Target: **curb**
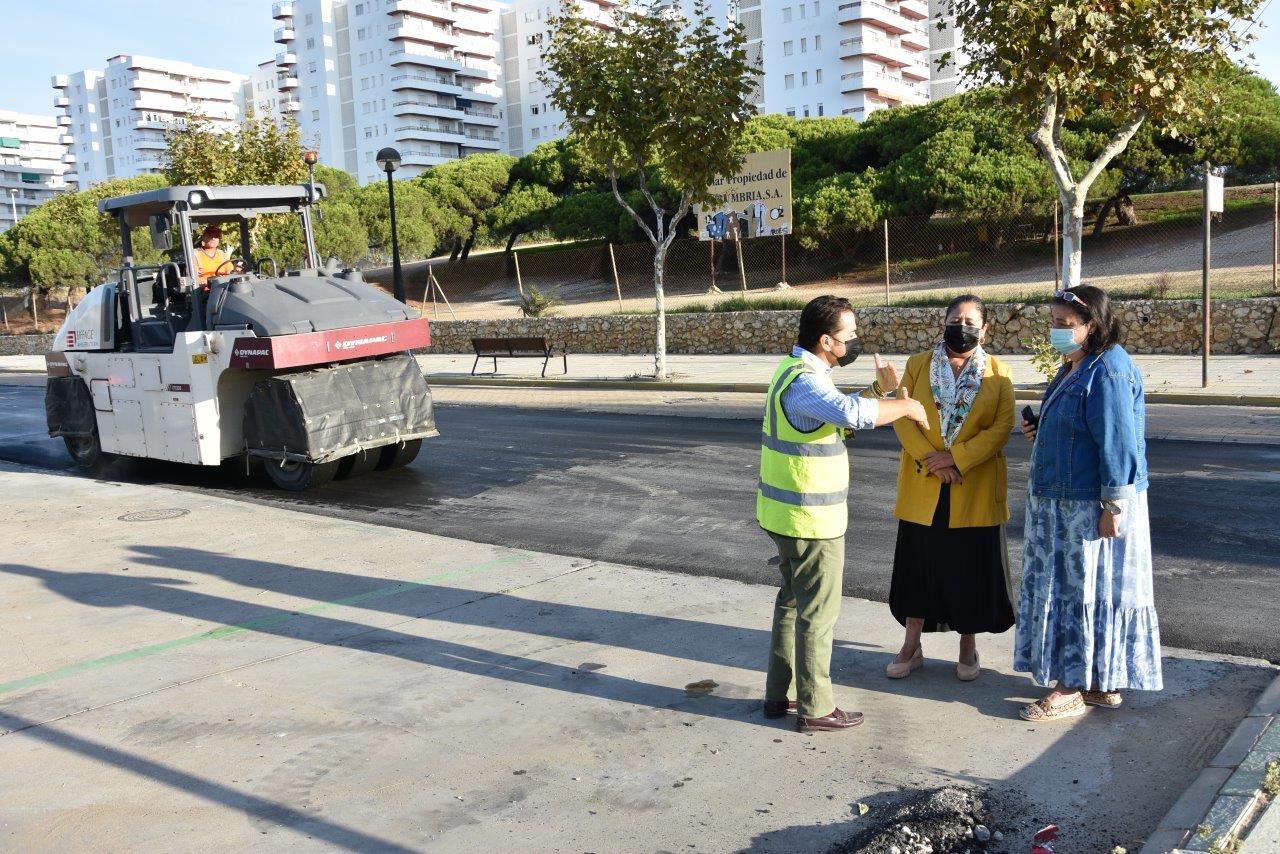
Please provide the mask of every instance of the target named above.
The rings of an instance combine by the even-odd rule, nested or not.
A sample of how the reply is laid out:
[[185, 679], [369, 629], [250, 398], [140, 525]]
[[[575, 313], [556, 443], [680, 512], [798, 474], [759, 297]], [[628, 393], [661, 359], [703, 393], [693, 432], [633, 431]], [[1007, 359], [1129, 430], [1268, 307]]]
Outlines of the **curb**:
[[1262, 788], [1268, 762], [1280, 756], [1280, 676], [1277, 675], [1217, 754], [1176, 801], [1143, 846], [1139, 854], [1176, 854], [1180, 852], [1206, 852], [1212, 850], [1231, 850], [1232, 840], [1238, 839], [1270, 799]]
[[[499, 387], [557, 389], [617, 390], [659, 392], [730, 393], [766, 394], [768, 383], [725, 383], [680, 381], [658, 382], [648, 378], [625, 379], [548, 379], [529, 377], [491, 377], [448, 374], [425, 374], [428, 384], [444, 386]], [[1280, 395], [1249, 395], [1176, 393], [1172, 392], [1146, 392], [1145, 399], [1148, 404], [1213, 405], [1280, 408]], [[1015, 389], [1015, 400], [1038, 401], [1042, 398], [1042, 391], [1025, 387]], [[0, 375], [44, 376], [44, 371], [0, 367]], [[839, 386], [846, 392], [857, 391], [855, 386]]]
[[[721, 383], [674, 381], [660, 383], [651, 379], [554, 379], [511, 377], [477, 377], [449, 374], [426, 374], [428, 384], [458, 386], [570, 389], [620, 390], [662, 392], [740, 393], [766, 394], [768, 383]], [[1247, 406], [1280, 408], [1280, 396], [1266, 395], [1196, 394], [1191, 393], [1147, 392], [1145, 396], [1147, 402], [1161, 404]], [[1032, 388], [1016, 388], [1015, 400], [1037, 401], [1042, 398], [1042, 392]], [[842, 386], [842, 390], [855, 391], [856, 387]]]

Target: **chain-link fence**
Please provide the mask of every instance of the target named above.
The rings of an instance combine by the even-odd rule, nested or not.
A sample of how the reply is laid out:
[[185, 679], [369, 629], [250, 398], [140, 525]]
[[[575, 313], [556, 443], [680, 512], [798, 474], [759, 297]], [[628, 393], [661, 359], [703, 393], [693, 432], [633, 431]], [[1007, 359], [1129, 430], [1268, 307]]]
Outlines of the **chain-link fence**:
[[[940, 302], [959, 292], [972, 291], [996, 300], [1046, 299], [1058, 285], [1058, 217], [1053, 209], [1008, 218], [931, 216], [890, 218], [869, 229], [845, 229], [822, 235], [798, 234], [721, 243], [682, 238], [671, 243], [665, 269], [665, 288], [671, 307], [686, 309], [745, 294], [750, 299], [781, 297], [798, 303], [822, 291], [848, 296], [861, 305]], [[566, 304], [559, 310], [570, 315], [653, 310], [653, 248], [649, 243], [525, 247], [514, 253], [475, 253], [464, 262], [441, 260], [405, 265], [409, 298], [425, 301], [429, 315], [450, 318], [440, 293], [446, 295], [456, 318], [510, 317], [520, 312], [520, 291], [532, 288], [557, 295]], [[1123, 296], [1169, 298], [1199, 296], [1201, 287], [1203, 198], [1201, 190], [1125, 197], [1087, 215], [1083, 240], [1083, 279]], [[1278, 293], [1276, 260], [1278, 184], [1227, 188], [1224, 213], [1212, 217], [1212, 288], [1216, 297], [1240, 297]], [[441, 288], [427, 290], [428, 266]], [[388, 271], [371, 271], [374, 280], [389, 282]], [[777, 289], [783, 280], [798, 292]]]

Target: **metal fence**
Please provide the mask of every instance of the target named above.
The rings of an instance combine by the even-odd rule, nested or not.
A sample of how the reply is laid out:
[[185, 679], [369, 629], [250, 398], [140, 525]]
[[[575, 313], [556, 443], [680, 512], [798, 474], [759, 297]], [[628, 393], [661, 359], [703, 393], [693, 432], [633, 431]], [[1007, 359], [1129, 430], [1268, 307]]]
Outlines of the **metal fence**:
[[[665, 290], [673, 307], [707, 303], [745, 294], [749, 298], [788, 296], [780, 281], [799, 291], [790, 295], [800, 301], [822, 291], [848, 296], [861, 305], [941, 301], [959, 292], [972, 291], [994, 299], [1043, 298], [1057, 287], [1059, 266], [1056, 211], [1002, 218], [931, 216], [890, 218], [869, 229], [846, 229], [820, 236], [801, 234], [745, 240], [741, 244], [679, 239], [670, 246], [665, 269]], [[447, 296], [454, 316], [461, 318], [501, 317], [520, 313], [520, 293], [530, 288], [554, 294], [565, 302], [560, 312], [573, 315], [653, 310], [653, 247], [647, 243], [600, 245], [548, 246], [473, 255], [464, 262], [426, 261], [405, 266], [409, 297], [425, 301], [431, 316], [450, 317], [439, 293]], [[1202, 270], [1202, 194], [1201, 190], [1137, 196], [1108, 212], [1107, 220], [1099, 229], [1096, 211], [1085, 222], [1082, 277], [1121, 296], [1167, 298], [1199, 296]], [[1277, 231], [1280, 226], [1280, 184], [1227, 188], [1225, 212], [1212, 218], [1213, 293], [1224, 298], [1277, 293]], [[440, 286], [439, 292], [426, 289], [428, 266]], [[371, 271], [374, 280], [389, 281], [388, 272]]]

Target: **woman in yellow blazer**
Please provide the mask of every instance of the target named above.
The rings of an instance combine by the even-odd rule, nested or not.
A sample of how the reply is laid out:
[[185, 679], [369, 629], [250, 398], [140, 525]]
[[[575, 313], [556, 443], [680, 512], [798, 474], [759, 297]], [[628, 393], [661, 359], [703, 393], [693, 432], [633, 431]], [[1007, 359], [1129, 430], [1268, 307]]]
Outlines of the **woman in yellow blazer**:
[[892, 614], [906, 628], [905, 644], [885, 672], [891, 678], [902, 678], [923, 665], [921, 632], [955, 631], [961, 634], [957, 675], [963, 682], [976, 679], [980, 671], [975, 634], [1007, 631], [1014, 623], [1003, 524], [1008, 520], [1006, 459], [1002, 450], [1013, 434], [1015, 403], [1009, 368], [981, 347], [987, 328], [986, 306], [978, 296], [966, 295], [953, 299], [946, 312], [942, 344], [908, 359], [903, 384], [928, 413], [929, 430], [904, 420], [894, 425], [902, 446], [895, 516], [900, 520], [889, 600]]

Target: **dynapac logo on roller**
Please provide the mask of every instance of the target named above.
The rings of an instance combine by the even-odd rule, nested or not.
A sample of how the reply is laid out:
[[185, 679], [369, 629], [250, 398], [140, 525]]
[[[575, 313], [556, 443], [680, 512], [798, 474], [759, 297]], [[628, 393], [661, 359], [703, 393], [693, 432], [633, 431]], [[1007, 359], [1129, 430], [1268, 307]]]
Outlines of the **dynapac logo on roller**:
[[335, 342], [335, 348], [342, 350], [349, 350], [368, 345], [384, 343], [389, 340], [389, 336], [383, 335], [381, 336], [371, 337]]
[[234, 353], [235, 356], [240, 358], [256, 356], [268, 356], [273, 355], [269, 349], [237, 349]]

